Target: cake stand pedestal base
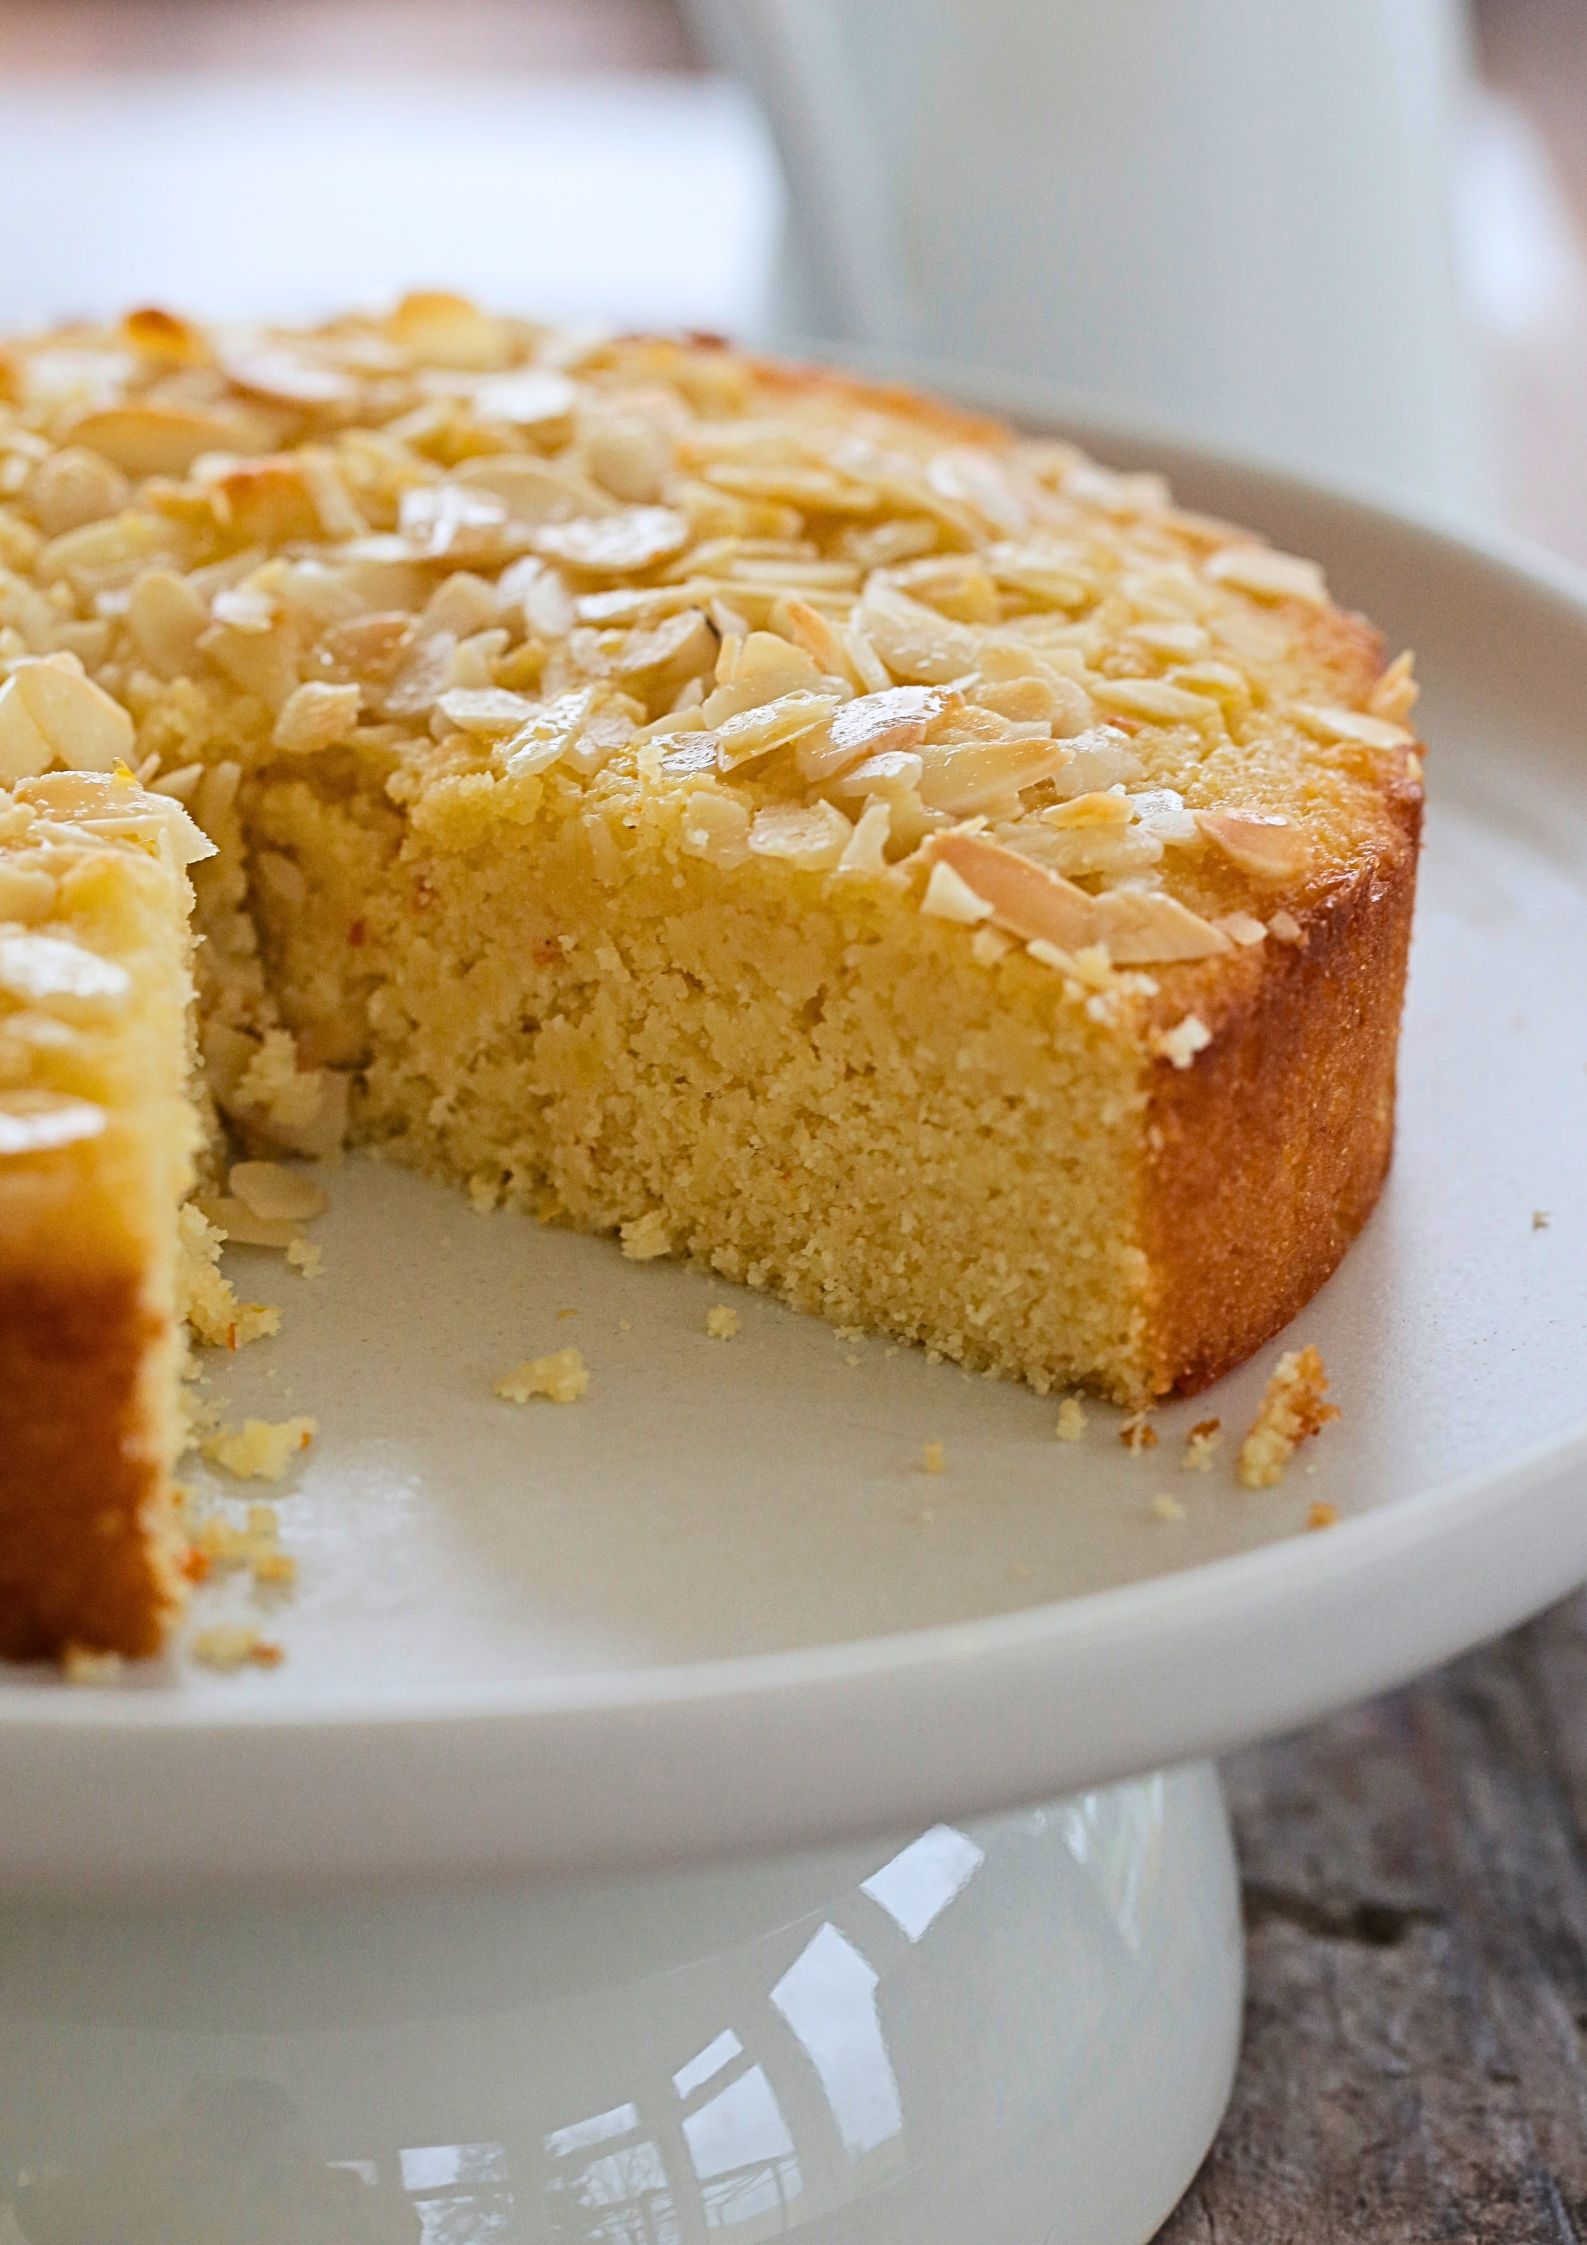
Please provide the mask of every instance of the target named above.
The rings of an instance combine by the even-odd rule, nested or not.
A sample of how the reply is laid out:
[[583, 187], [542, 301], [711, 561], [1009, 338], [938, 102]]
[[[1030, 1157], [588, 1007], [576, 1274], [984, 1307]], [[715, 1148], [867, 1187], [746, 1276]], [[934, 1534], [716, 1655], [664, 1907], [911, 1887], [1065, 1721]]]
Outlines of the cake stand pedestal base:
[[1236, 2057], [1242, 1978], [1236, 1873], [1217, 1775], [1205, 1767], [1132, 1781], [1050, 1805], [805, 1856], [639, 1879], [358, 1899], [0, 1906], [0, 2245], [166, 2245], [175, 2234], [207, 2245], [418, 2245], [711, 2245], [796, 2236], [826, 2245], [1144, 2245], [1189, 2182], [1222, 2114]]

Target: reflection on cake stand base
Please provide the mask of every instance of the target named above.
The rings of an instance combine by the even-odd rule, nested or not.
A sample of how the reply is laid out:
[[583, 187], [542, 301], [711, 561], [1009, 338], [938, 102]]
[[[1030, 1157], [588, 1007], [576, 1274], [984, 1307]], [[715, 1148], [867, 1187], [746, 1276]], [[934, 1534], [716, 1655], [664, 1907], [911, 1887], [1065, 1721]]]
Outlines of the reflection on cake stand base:
[[1241, 1992], [1239, 1896], [1217, 1775], [1200, 1768], [1128, 1782], [1041, 1808], [791, 1859], [615, 1882], [361, 1900], [0, 1907], [0, 2245], [166, 2245], [175, 2234], [198, 2245], [418, 2245], [749, 2245], [792, 2234], [828, 2245], [1143, 2245], [1189, 2182], [1221, 2115], [1236, 2058]]

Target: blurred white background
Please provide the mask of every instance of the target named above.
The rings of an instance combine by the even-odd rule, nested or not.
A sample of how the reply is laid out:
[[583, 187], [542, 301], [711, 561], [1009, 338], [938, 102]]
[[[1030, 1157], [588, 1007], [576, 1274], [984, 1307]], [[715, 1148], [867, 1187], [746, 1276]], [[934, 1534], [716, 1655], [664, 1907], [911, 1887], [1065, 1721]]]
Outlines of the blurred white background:
[[[421, 282], [454, 284], [515, 307], [732, 330], [754, 329], [763, 314], [781, 196], [776, 158], [752, 102], [704, 68], [669, 0], [191, 0], [0, 0], [0, 324], [155, 299], [218, 312], [310, 312]], [[1459, 279], [1480, 346], [1480, 370], [1497, 451], [1496, 505], [1513, 524], [1587, 559], [1587, 14], [1580, 0], [1478, 0], [1474, 25], [1482, 82], [1463, 114], [1453, 180]]]

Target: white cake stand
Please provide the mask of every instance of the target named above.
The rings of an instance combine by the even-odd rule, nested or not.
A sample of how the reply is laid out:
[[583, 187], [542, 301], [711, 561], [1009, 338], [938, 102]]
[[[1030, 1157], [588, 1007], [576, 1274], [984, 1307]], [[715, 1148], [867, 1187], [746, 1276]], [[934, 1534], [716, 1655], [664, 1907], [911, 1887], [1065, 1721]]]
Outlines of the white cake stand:
[[[441, 1190], [355, 1162], [335, 1179], [323, 1278], [308, 1286], [260, 1259], [243, 1280], [290, 1310], [281, 1339], [243, 1355], [222, 1386], [227, 1414], [314, 1411], [322, 1434], [283, 1515], [304, 1588], [275, 1624], [289, 1659], [270, 1676], [161, 1672], [87, 1691], [20, 1673], [0, 1695], [0, 2244], [336, 2239], [696, 2241], [802, 2235], [822, 2245], [1140, 2245], [1188, 2181], [1222, 2110], [1234, 2055], [1241, 1970], [1233, 1867], [1216, 1779], [1195, 1761], [1388, 1685], [1511, 1624], [1587, 1575], [1587, 718], [1587, 603], [1566, 579], [1363, 505], [1161, 441], [1133, 439], [1020, 396], [1028, 422], [1077, 428], [1112, 459], [1164, 463], [1187, 499], [1326, 558], [1334, 585], [1422, 658], [1433, 807], [1406, 1037], [1400, 1158], [1383, 1209], [1296, 1332], [1323, 1347], [1345, 1415], [1278, 1491], [1177, 1471], [1182, 1428], [1210, 1411], [1243, 1426], [1272, 1355], [1161, 1419], [1161, 1448], [1128, 1456], [1101, 1410], [1079, 1446], [1054, 1441], [1052, 1404], [741, 1298], [738, 1339], [706, 1338], [709, 1281], [506, 1217], [485, 1224]], [[593, 1368], [584, 1405], [515, 1411], [489, 1397], [500, 1369], [573, 1339]], [[1314, 1499], [1343, 1515], [1329, 1534], [1301, 1532]], [[919, 1469], [926, 1440], [946, 1445], [941, 1476]]]

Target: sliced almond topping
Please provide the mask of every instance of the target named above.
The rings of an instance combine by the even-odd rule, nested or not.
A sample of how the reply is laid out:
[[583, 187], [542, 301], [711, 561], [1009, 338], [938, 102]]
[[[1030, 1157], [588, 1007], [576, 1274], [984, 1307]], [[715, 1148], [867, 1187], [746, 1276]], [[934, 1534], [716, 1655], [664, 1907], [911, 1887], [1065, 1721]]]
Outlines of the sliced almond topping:
[[270, 1161], [245, 1161], [232, 1164], [228, 1177], [229, 1192], [261, 1219], [295, 1222], [310, 1221], [324, 1212], [328, 1199], [318, 1184], [304, 1173]]
[[71, 1020], [94, 1020], [126, 1000], [132, 989], [131, 977], [122, 966], [66, 938], [29, 931], [0, 934], [0, 990], [26, 1005], [37, 1006]]
[[261, 344], [225, 355], [220, 368], [235, 389], [271, 402], [292, 406], [327, 407], [353, 403], [359, 394], [356, 383], [338, 369], [303, 352], [276, 345]]
[[891, 837], [892, 813], [886, 800], [872, 799], [862, 812], [838, 862], [839, 872], [880, 875], [890, 871], [885, 849]]
[[719, 768], [726, 772], [829, 721], [841, 706], [836, 696], [796, 691], [726, 719], [717, 727]]
[[843, 771], [865, 757], [891, 749], [914, 749], [924, 739], [927, 727], [946, 705], [941, 691], [917, 684], [858, 696], [838, 709], [821, 735], [802, 742], [797, 760], [802, 777], [814, 783]]
[[829, 792], [837, 799], [862, 801], [872, 798], [882, 798], [891, 801], [914, 796], [923, 775], [924, 765], [921, 755], [907, 750], [885, 750], [855, 766], [830, 783]]
[[204, 1195], [199, 1202], [202, 1214], [233, 1244], [275, 1250], [285, 1249], [297, 1241], [300, 1233], [294, 1220], [259, 1215], [239, 1197], [230, 1195], [212, 1196]]
[[455, 688], [440, 694], [436, 705], [441, 715], [458, 730], [483, 738], [497, 738], [517, 732], [537, 715], [536, 705], [529, 698], [500, 688]]
[[1098, 940], [1105, 943], [1115, 965], [1164, 964], [1222, 954], [1231, 948], [1228, 935], [1161, 890], [1121, 888], [1105, 892], [1093, 900], [1098, 916]]
[[272, 736], [273, 747], [286, 754], [314, 754], [345, 741], [358, 724], [361, 695], [358, 685], [314, 681], [301, 684], [288, 696], [277, 717]]
[[586, 687], [561, 695], [531, 716], [518, 731], [494, 750], [507, 776], [518, 780], [543, 771], [555, 764], [575, 741], [588, 717], [593, 700], [593, 689]]
[[811, 805], [770, 805], [757, 813], [749, 829], [748, 848], [752, 853], [786, 859], [805, 869], [825, 869], [837, 866], [854, 832], [847, 818], [830, 803], [819, 802]]
[[1219, 809], [1198, 811], [1195, 818], [1202, 833], [1219, 848], [1232, 863], [1255, 878], [1272, 881], [1292, 880], [1303, 873], [1310, 859], [1304, 834], [1282, 815]]
[[1092, 699], [1106, 709], [1151, 722], [1200, 724], [1214, 714], [1215, 705], [1209, 697], [1160, 680], [1122, 680], [1100, 679], [1091, 684]]
[[0, 922], [28, 924], [47, 918], [54, 909], [58, 893], [56, 880], [43, 869], [0, 861]]
[[682, 551], [690, 533], [687, 520], [673, 509], [656, 506], [622, 508], [605, 516], [575, 518], [565, 522], [544, 525], [535, 536], [536, 549], [545, 556], [582, 571], [627, 575], [646, 570]]
[[685, 853], [724, 866], [738, 865], [749, 854], [750, 815], [745, 805], [724, 791], [700, 790], [690, 795], [685, 802], [681, 845]]
[[1269, 933], [1280, 943], [1296, 947], [1303, 946], [1306, 940], [1305, 931], [1300, 922], [1289, 911], [1281, 910], [1270, 915], [1267, 925]]
[[1299, 723], [1321, 740], [1352, 743], [1383, 751], [1412, 745], [1416, 737], [1405, 726], [1386, 717], [1336, 706], [1296, 703], [1292, 712]]
[[386, 320], [386, 332], [419, 360], [432, 365], [466, 371], [491, 371], [503, 365], [510, 351], [510, 339], [502, 323], [462, 296], [447, 291], [413, 291], [403, 299]]
[[982, 900], [998, 924], [1027, 940], [1042, 940], [1071, 951], [1098, 939], [1097, 900], [1063, 878], [1002, 847], [966, 833], [948, 833], [934, 837], [928, 845], [932, 864], [945, 863]]
[[921, 904], [923, 914], [967, 925], [974, 925], [992, 916], [992, 905], [972, 888], [947, 860], [940, 860], [932, 865]]
[[1245, 912], [1235, 911], [1219, 917], [1215, 924], [1239, 946], [1252, 947], [1264, 942], [1268, 932], [1262, 921]]
[[[11, 676], [0, 689], [0, 763], [9, 763], [22, 754], [34, 755], [32, 734], [49, 747], [46, 762], [55, 759], [66, 765], [108, 771], [134, 754], [136, 735], [133, 721], [126, 711], [87, 676], [75, 659], [65, 655], [22, 659], [13, 665]], [[29, 777], [46, 767], [35, 760], [9, 776]], [[14, 700], [19, 705], [8, 720], [6, 705]]]
[[142, 401], [100, 408], [81, 417], [71, 426], [71, 437], [134, 478], [185, 475], [201, 455], [211, 452], [245, 452], [257, 449], [257, 433], [239, 416], [183, 405]]
[[1070, 759], [1065, 743], [1045, 737], [1029, 740], [1019, 739], [940, 744], [922, 751], [923, 770], [918, 790], [926, 807], [962, 817], [1016, 801], [1021, 791], [1059, 772]]
[[1408, 650], [1401, 653], [1383, 672], [1372, 689], [1368, 704], [1373, 714], [1394, 722], [1403, 722], [1409, 717], [1419, 697], [1419, 687], [1414, 675], [1414, 655]]
[[0, 1093], [0, 1159], [22, 1158], [84, 1142], [102, 1135], [108, 1125], [105, 1110], [92, 1102], [46, 1091], [18, 1090]]
[[944, 684], [974, 670], [979, 644], [976, 633], [912, 598], [878, 575], [868, 581], [856, 618], [869, 643], [894, 678], [910, 682]]
[[1319, 607], [1329, 606], [1329, 593], [1319, 564], [1254, 543], [1240, 543], [1213, 554], [1204, 565], [1207, 579], [1265, 600], [1295, 600]]

